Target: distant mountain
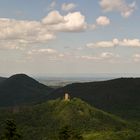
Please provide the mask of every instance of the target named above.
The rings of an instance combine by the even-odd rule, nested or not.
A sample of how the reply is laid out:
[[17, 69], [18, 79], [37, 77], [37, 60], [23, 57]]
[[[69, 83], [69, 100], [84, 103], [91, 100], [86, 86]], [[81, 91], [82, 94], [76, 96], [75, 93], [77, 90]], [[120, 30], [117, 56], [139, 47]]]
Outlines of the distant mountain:
[[51, 90], [52, 90], [51, 88], [46, 86], [42, 84], [30, 77], [24, 74], [16, 74], [18, 75], [14, 75], [0, 83], [0, 106], [14, 106], [18, 105], [31, 104], [43, 101]]
[[7, 78], [4, 77], [0, 77], [0, 83], [7, 79]]
[[[22, 130], [23, 140], [29, 140], [33, 139], [38, 140], [42, 139], [53, 140], [58, 140], [58, 134], [60, 129], [65, 126], [68, 126], [72, 128], [72, 130], [80, 131], [83, 134], [87, 132], [100, 132], [111, 131], [116, 132], [131, 129], [128, 123], [120, 118], [93, 107], [88, 104], [80, 99], [75, 98], [69, 101], [66, 101], [59, 99], [43, 103], [32, 107], [28, 107], [21, 109], [18, 111], [14, 113], [2, 110], [0, 110], [0, 124], [2, 124], [2, 121], [7, 118], [14, 118], [18, 125], [19, 130]], [[1, 126], [0, 130], [0, 134], [3, 131]]]
[[84, 100], [98, 108], [102, 109], [109, 112], [114, 113], [121, 116], [125, 118], [138, 119], [140, 120], [140, 78], [118, 78], [120, 79], [116, 79], [105, 81], [96, 82], [80, 83], [74, 83], [58, 89], [54, 91], [49, 95], [48, 100], [50, 99], [54, 99], [60, 97], [62, 97], [65, 92], [67, 92], [69, 93], [71, 97], [75, 97], [80, 98]]
[[0, 106], [13, 106], [37, 104], [43, 101], [47, 101], [51, 99], [62, 98], [65, 92], [67, 92], [70, 94], [71, 98], [75, 97], [80, 98], [85, 101], [94, 106], [105, 111], [118, 115], [124, 118], [136, 120], [140, 120], [140, 78], [121, 78], [105, 81], [94, 82], [80, 83], [76, 83], [70, 84], [61, 88], [55, 89], [53, 89], [40, 83], [32, 78], [24, 74], [19, 74], [12, 76], [9, 78], [3, 80], [0, 84]]

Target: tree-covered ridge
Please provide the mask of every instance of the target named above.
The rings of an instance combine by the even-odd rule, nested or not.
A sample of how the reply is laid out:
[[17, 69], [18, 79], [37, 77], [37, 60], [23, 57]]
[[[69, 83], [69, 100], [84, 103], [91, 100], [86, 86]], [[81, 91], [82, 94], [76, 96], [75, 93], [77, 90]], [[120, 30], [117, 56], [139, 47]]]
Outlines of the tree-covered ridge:
[[65, 92], [67, 92], [69, 93], [71, 97], [75, 97], [80, 98], [85, 101], [94, 106], [103, 110], [107, 112], [114, 113], [112, 114], [118, 115], [124, 118], [125, 119], [133, 120], [137, 120], [140, 121], [140, 78], [120, 78], [116, 79], [105, 81], [92, 82], [82, 83], [74, 83], [58, 89], [49, 94], [48, 100], [53, 99], [55, 99], [59, 97], [62, 97]]
[[[4, 120], [10, 118], [14, 119], [16, 121], [18, 129], [19, 129], [22, 135], [23, 139], [28, 140], [32, 139], [39, 140], [45, 139], [48, 140], [57, 140], [59, 137], [60, 131], [66, 126], [70, 127], [74, 132], [71, 133], [77, 132], [82, 135], [85, 140], [89, 138], [89, 134], [94, 134], [98, 132], [100, 133], [107, 132], [111, 132], [116, 134], [117, 132], [121, 132], [127, 130], [136, 131], [138, 130], [131, 126], [131, 124], [125, 121], [120, 118], [93, 107], [88, 104], [80, 99], [74, 98], [73, 100], [67, 101], [60, 99], [50, 101], [31, 107], [26, 107], [22, 108], [17, 111], [8, 110], [1, 110], [0, 115], [0, 120], [2, 125], [2, 120]], [[2, 133], [3, 132], [3, 128], [1, 125], [0, 129], [1, 128], [0, 132]]]
[[47, 86], [42, 84], [30, 77], [24, 74], [16, 74], [6, 79], [2, 82], [0, 84], [0, 107], [11, 106], [16, 106], [31, 105], [36, 104], [54, 99], [63, 97], [64, 93], [67, 92], [69, 93], [71, 97], [75, 97], [79, 98], [96, 107], [107, 112], [117, 115], [125, 119], [136, 121], [140, 121], [140, 101], [139, 103], [140, 97], [140, 78], [121, 78], [105, 81], [94, 82], [80, 83], [74, 83], [61, 88], [55, 89], [53, 89]]
[[14, 120], [9, 120], [11, 119], [5, 121], [5, 131], [4, 132], [0, 137], [1, 140], [17, 140], [21, 139], [21, 135], [19, 134], [15, 123]]
[[[21, 134], [23, 140], [29, 140], [33, 139], [38, 140], [62, 140], [63, 138], [69, 140], [75, 140], [79, 139], [90, 140], [139, 140], [140, 134], [139, 135], [140, 129], [139, 117], [140, 115], [140, 101], [139, 103], [140, 95], [140, 78], [123, 78], [105, 81], [98, 82], [80, 83], [76, 83], [68, 85], [62, 88], [57, 89], [53, 89], [41, 84], [32, 78], [26, 75], [22, 74], [18, 74], [6, 79], [0, 83], [0, 136], [5, 136], [5, 120], [15, 120], [16, 125], [16, 129], [19, 130], [19, 134]], [[67, 91], [72, 99], [66, 101], [62, 98]], [[115, 115], [121, 116], [121, 118], [116, 116]], [[106, 113], [108, 112], [113, 114]], [[49, 100], [54, 99], [56, 100]]]
[[45, 100], [47, 95], [49, 94], [52, 89], [53, 88], [51, 88], [40, 83], [34, 79], [24, 74], [16, 74], [6, 79], [2, 82], [0, 84], [0, 106], [14, 106], [25, 105], [30, 104], [28, 105], [35, 104], [36, 104], [40, 102]]
[[0, 83], [6, 80], [8, 78], [2, 77], [0, 77]]

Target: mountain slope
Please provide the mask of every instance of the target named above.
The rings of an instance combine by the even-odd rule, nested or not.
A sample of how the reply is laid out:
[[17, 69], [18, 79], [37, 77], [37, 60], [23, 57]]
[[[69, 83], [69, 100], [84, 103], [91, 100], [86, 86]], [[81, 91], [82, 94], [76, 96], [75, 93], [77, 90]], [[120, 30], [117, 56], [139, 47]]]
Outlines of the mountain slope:
[[18, 75], [14, 75], [0, 83], [0, 106], [8, 106], [19, 105], [36, 103], [41, 101], [45, 99], [48, 94], [52, 89], [51, 88], [44, 85], [38, 82], [32, 78], [24, 74], [16, 74]]
[[56, 90], [50, 94], [48, 100], [60, 97], [62, 97], [65, 92], [67, 92], [69, 93], [71, 97], [77, 97], [82, 99], [93, 105], [98, 108], [114, 113], [118, 115], [121, 115], [122, 117], [138, 119], [140, 118], [140, 78], [121, 78], [112, 80], [98, 82], [80, 83], [76, 83], [68, 85], [62, 88]]
[[0, 83], [7, 79], [7, 78], [4, 77], [0, 77]]
[[80, 83], [74, 83], [61, 88], [55, 90], [40, 83], [28, 76], [23, 74], [19, 74], [11, 77], [7, 79], [0, 83], [0, 106], [12, 106], [30, 104], [35, 104], [47, 100], [59, 98], [63, 97], [64, 93], [67, 92], [69, 93], [71, 97], [77, 97], [82, 99], [94, 106], [108, 112], [110, 112], [114, 114], [119, 115], [124, 118], [140, 121], [140, 78], [121, 78], [112, 80], [96, 82]]
[[[34, 139], [39, 140], [44, 137], [47, 139], [54, 140], [57, 138], [60, 129], [65, 126], [69, 126], [70, 127], [74, 130], [79, 131], [82, 133], [94, 131], [94, 132], [99, 131], [99, 132], [106, 131], [115, 131], [113, 132], [121, 131], [127, 129], [129, 129], [129, 124], [125, 121], [115, 116], [102, 111], [95, 108], [91, 106], [85, 102], [79, 99], [74, 98], [70, 101], [66, 101], [62, 100], [59, 99], [40, 104], [33, 107], [26, 107], [15, 113], [5, 112], [2, 110], [3, 113], [0, 113], [0, 121], [1, 121], [10, 117], [15, 119], [18, 125], [18, 128], [22, 131], [23, 137], [23, 138], [27, 140]], [[0, 132], [4, 131], [0, 128]], [[1, 122], [0, 122], [1, 125], [3, 123]]]

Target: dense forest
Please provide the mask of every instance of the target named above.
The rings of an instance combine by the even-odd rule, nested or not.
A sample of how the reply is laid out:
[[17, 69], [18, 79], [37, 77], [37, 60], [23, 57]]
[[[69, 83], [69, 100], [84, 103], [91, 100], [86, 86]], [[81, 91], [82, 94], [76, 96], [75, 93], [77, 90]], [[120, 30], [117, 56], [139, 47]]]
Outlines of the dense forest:
[[139, 123], [135, 124], [122, 119], [121, 118], [103, 111], [91, 106], [85, 102], [76, 98], [71, 99], [73, 100], [67, 101], [60, 99], [58, 99], [42, 103], [34, 106], [17, 108], [16, 107], [7, 109], [1, 109], [0, 116], [0, 125], [1, 123], [0, 131], [1, 137], [5, 132], [5, 120], [14, 120], [17, 126], [18, 132], [21, 136], [21, 139], [25, 140], [29, 140], [33, 139], [38, 140], [56, 140], [60, 139], [61, 135], [68, 135], [69, 139], [74, 136], [76, 137], [72, 139], [83, 139], [87, 140], [94, 139], [104, 139], [117, 140], [115, 139], [122, 140], [128, 140], [132, 139], [134, 140], [138, 140], [140, 135], [139, 130]]
[[[32, 78], [28, 76], [23, 74], [19, 74], [6, 79], [2, 79], [0, 85], [0, 140], [29, 140], [33, 139], [38, 140], [140, 140], [140, 106], [139, 102], [140, 98], [140, 78], [122, 78], [111, 80], [99, 82], [80, 83], [76, 83], [72, 84], [56, 89], [51, 88], [40, 83]], [[64, 95], [67, 91], [70, 96], [70, 100], [64, 100]]]

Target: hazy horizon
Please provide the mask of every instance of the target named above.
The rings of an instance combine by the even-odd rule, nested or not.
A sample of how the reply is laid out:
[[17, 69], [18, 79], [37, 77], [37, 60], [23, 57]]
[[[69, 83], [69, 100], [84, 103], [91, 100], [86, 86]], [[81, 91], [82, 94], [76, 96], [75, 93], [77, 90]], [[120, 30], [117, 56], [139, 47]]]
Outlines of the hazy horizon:
[[25, 74], [32, 77], [37, 78], [43, 78], [41, 79], [45, 78], [43, 79], [50, 78], [114, 78], [129, 77], [140, 77], [140, 74], [136, 73], [138, 74], [134, 73], [76, 73], [78, 74], [74, 73], [64, 74], [65, 73], [61, 74], [63, 73], [57, 74], [59, 73], [44, 74], [40, 74], [24, 73], [20, 72], [18, 73], [9, 73], [11, 74], [0, 73], [0, 77], [9, 77], [13, 75], [20, 74]]

